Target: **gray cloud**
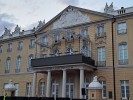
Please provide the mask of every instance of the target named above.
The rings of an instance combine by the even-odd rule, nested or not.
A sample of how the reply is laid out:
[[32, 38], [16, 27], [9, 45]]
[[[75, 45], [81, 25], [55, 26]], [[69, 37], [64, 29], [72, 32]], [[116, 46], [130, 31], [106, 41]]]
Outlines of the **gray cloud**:
[[0, 35], [2, 35], [4, 31], [4, 27], [8, 27], [6, 28], [11, 29], [16, 25], [10, 21], [13, 21], [15, 19], [14, 16], [6, 14], [7, 13], [2, 13], [4, 14], [0, 14]]
[[79, 0], [58, 0], [59, 3], [66, 5], [78, 5], [79, 4]]

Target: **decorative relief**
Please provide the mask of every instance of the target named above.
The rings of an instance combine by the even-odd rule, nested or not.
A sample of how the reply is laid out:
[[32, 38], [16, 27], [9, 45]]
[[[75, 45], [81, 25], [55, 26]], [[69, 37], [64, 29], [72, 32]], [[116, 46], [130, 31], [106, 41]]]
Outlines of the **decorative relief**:
[[106, 38], [100, 38], [95, 40], [95, 44], [98, 46], [101, 45], [106, 44]]
[[82, 14], [79, 10], [71, 8], [70, 8], [66, 11], [64, 11], [59, 20], [54, 23], [53, 25], [53, 29], [64, 27], [65, 27], [78, 24], [88, 22], [90, 22], [90, 20], [89, 16]]

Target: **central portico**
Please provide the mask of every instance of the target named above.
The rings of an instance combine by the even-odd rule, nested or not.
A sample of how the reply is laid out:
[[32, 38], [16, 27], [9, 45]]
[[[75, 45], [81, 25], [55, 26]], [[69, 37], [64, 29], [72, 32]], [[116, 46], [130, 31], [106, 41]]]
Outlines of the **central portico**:
[[[81, 54], [75, 54], [71, 55], [67, 55], [61, 56], [50, 57], [44, 58], [32, 59], [32, 63], [33, 69], [35, 72], [36, 73], [42, 73], [47, 74], [46, 91], [46, 97], [60, 97], [79, 98], [83, 98], [82, 92], [82, 88], [86, 88], [86, 84], [88, 87], [89, 82], [86, 82], [86, 79], [89, 78], [89, 80], [92, 80], [93, 75], [92, 74], [95, 69], [96, 69], [94, 66], [94, 59], [93, 61], [90, 57], [86, 57]], [[32, 87], [35, 87], [36, 80], [36, 76], [34, 76], [33, 80], [34, 82], [34, 86]], [[35, 95], [34, 93], [33, 96]], [[88, 76], [89, 75], [91, 76]], [[35, 89], [34, 90], [35, 92]]]

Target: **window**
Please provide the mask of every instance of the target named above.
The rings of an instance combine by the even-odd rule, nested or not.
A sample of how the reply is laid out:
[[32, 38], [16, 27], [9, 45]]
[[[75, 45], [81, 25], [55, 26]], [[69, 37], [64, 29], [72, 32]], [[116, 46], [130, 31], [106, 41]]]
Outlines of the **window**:
[[123, 43], [119, 43], [119, 64], [122, 65], [128, 64], [128, 47], [126, 42], [121, 42]]
[[54, 97], [58, 97], [58, 93], [59, 89], [58, 91], [59, 84], [57, 80], [53, 80], [52, 83], [52, 96]]
[[74, 83], [72, 79], [67, 79], [66, 84], [66, 96], [67, 98], [71, 98], [72, 99], [74, 95]]
[[83, 46], [81, 52], [83, 55], [88, 57], [88, 48], [85, 46]]
[[98, 50], [98, 60], [97, 65], [100, 66], [105, 66], [105, 47], [99, 47]]
[[34, 48], [35, 46], [35, 39], [31, 39], [30, 41], [29, 48]]
[[99, 25], [98, 27], [97, 25], [97, 32], [96, 36], [100, 37], [105, 35], [104, 28], [104, 26], [103, 25]]
[[8, 45], [7, 52], [11, 52], [12, 50], [12, 43], [9, 43]]
[[54, 38], [55, 43], [60, 41], [60, 34], [56, 34], [55, 33]]
[[73, 33], [72, 32], [68, 32], [67, 35], [67, 42], [73, 42], [74, 40]]
[[126, 99], [130, 96], [129, 85], [129, 80], [122, 80], [120, 81], [121, 89], [121, 95], [122, 99]]
[[45, 96], [45, 83], [44, 82], [40, 82], [40, 96]]
[[18, 43], [18, 50], [22, 50], [23, 48], [23, 42], [21, 41], [19, 42]]
[[31, 54], [28, 58], [28, 69], [26, 70], [30, 71], [31, 69], [31, 59], [33, 59], [33, 54]]
[[6, 64], [5, 73], [9, 73], [10, 72], [11, 60], [9, 56], [6, 61]]
[[20, 72], [21, 62], [21, 56], [18, 56], [17, 59], [16, 63], [16, 67], [15, 72]]
[[31, 83], [29, 81], [26, 85], [26, 96], [30, 97], [29, 96], [31, 95]]
[[88, 39], [89, 37], [88, 33], [88, 29], [86, 28], [85, 28], [81, 30], [81, 35], [82, 37], [80, 38], [84, 39]]
[[15, 96], [18, 96], [19, 86], [19, 85], [20, 84], [16, 83], [14, 84], [16, 89], [15, 92]]
[[49, 37], [45, 36], [43, 37], [42, 38], [42, 42], [44, 45], [48, 45], [48, 38]]
[[102, 89], [103, 87], [102, 92], [102, 98], [106, 98], [106, 81], [100, 81], [101, 85], [102, 83]]
[[57, 47], [57, 49], [55, 49], [55, 56], [59, 56], [60, 55], [60, 51]]
[[2, 53], [2, 45], [0, 45], [0, 53]]
[[122, 22], [124, 23], [118, 23], [118, 28], [117, 31], [118, 29], [118, 34], [126, 34], [127, 32], [127, 27], [126, 22]]
[[66, 53], [68, 54], [66, 55], [72, 55], [73, 53], [73, 49], [72, 48], [68, 48]]

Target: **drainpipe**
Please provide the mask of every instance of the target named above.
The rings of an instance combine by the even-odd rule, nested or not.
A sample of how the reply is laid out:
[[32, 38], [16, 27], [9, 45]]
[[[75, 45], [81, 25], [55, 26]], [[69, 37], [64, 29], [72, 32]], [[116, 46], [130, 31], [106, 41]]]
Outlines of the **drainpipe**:
[[114, 29], [113, 26], [116, 20], [114, 16], [115, 15], [113, 15], [111, 27], [112, 27], [112, 56], [113, 70], [113, 84], [114, 88], [113, 86], [114, 92], [114, 100], [116, 100], [116, 90], [115, 77], [115, 72], [114, 59], [114, 31], [113, 33]]

